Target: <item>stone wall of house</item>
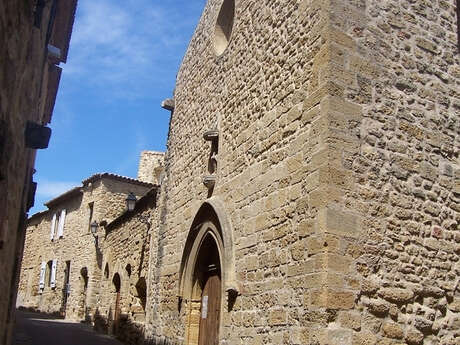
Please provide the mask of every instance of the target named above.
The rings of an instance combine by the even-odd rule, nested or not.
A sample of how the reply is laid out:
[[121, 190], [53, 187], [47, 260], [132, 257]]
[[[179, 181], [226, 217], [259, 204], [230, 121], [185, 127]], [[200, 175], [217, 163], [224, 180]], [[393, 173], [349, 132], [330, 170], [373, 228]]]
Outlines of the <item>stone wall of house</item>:
[[159, 185], [161, 184], [164, 172], [164, 152], [148, 151], [142, 151], [141, 153], [138, 170], [138, 178], [139, 180]]
[[[26, 214], [33, 203], [35, 190], [31, 180], [34, 172], [35, 150], [25, 146], [25, 129], [28, 121], [41, 125], [45, 125], [50, 122], [60, 75], [59, 61], [47, 59], [47, 34], [51, 34], [51, 39], [55, 38], [56, 29], [69, 35], [60, 42], [68, 47], [76, 2], [69, 1], [57, 11], [57, 16], [68, 16], [57, 25], [50, 23], [51, 2], [44, 2], [43, 7], [37, 8], [34, 1], [5, 0], [0, 3], [0, 156], [0, 269], [2, 276], [0, 283], [0, 343], [9, 345], [14, 318], [14, 308], [25, 233]], [[58, 47], [64, 50], [60, 44], [53, 43]], [[37, 11], [42, 14], [37, 18]]]
[[[132, 192], [139, 198], [149, 189], [150, 185], [134, 183], [106, 178], [102, 178], [83, 185], [69, 196], [64, 195], [48, 203], [49, 210], [33, 217], [28, 225], [25, 246], [19, 289], [18, 306], [26, 307], [49, 313], [59, 313], [70, 319], [81, 320], [92, 317], [101, 298], [101, 292], [100, 288], [103, 256], [102, 249], [105, 234], [103, 222], [111, 221], [124, 211], [127, 193]], [[56, 287], [52, 289], [46, 281], [44, 290], [39, 292], [39, 280], [41, 263], [47, 261], [57, 259]], [[61, 239], [55, 236], [51, 241], [51, 221], [54, 214], [60, 215], [64, 208], [66, 212], [64, 235]], [[66, 261], [70, 261], [70, 292], [66, 300], [65, 289]], [[97, 234], [98, 238], [97, 243], [91, 233], [89, 225], [93, 220], [100, 224]], [[93, 208], [92, 218], [90, 214], [90, 207], [91, 203]]]
[[[149, 292], [147, 333], [155, 344], [186, 342], [187, 302], [178, 299], [181, 260], [193, 219], [202, 204], [210, 197], [222, 201], [231, 224], [239, 295], [230, 308], [224, 288], [219, 339], [222, 344], [437, 344], [454, 344], [459, 327], [459, 243], [458, 224], [459, 162], [458, 52], [454, 3], [443, 1], [248, 1], [237, 1], [233, 30], [227, 49], [217, 57], [213, 45], [215, 25], [222, 0], [208, 1], [178, 75], [166, 157], [166, 178], [162, 188], [157, 257], [152, 260], [150, 285]], [[212, 145], [202, 138], [205, 130], [219, 130], [218, 154], [212, 157]], [[203, 177], [212, 173], [218, 178], [213, 192], [203, 185]], [[217, 170], [210, 169], [210, 158], [217, 158]]]
[[[107, 234], [103, 244], [103, 260], [102, 265], [104, 273], [102, 279], [99, 306], [96, 315], [95, 324], [96, 328], [113, 333], [120, 339], [129, 344], [142, 344], [144, 337], [144, 327], [146, 311], [147, 291], [148, 282], [150, 278], [149, 274], [150, 252], [156, 253], [155, 247], [151, 250], [151, 243], [155, 246], [157, 242], [158, 224], [158, 214], [156, 206], [156, 200], [157, 194], [156, 190], [152, 190], [139, 201], [134, 212], [127, 212], [106, 227]], [[117, 285], [118, 283], [120, 293], [118, 322], [115, 318]]]

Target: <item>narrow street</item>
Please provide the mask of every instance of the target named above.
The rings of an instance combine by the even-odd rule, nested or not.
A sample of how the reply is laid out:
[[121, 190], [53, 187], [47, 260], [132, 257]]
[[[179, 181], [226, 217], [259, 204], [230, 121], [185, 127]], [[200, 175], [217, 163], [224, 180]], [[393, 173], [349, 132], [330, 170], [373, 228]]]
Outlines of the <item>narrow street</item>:
[[89, 325], [54, 318], [40, 314], [21, 311], [16, 311], [16, 326], [14, 331], [12, 345], [122, 345], [122, 343], [106, 335], [96, 333]]

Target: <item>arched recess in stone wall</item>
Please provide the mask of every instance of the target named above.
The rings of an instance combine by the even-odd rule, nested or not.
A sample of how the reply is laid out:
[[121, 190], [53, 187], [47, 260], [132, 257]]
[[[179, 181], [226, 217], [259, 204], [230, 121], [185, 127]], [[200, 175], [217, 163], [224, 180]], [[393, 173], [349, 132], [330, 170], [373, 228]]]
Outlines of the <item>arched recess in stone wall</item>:
[[108, 262], [107, 262], [104, 269], [104, 278], [107, 279], [109, 278], [110, 271]]
[[80, 271], [79, 281], [78, 294], [79, 292], [78, 309], [78, 317], [82, 319], [87, 317], [87, 292], [89, 281], [89, 276], [87, 267], [82, 267]]
[[[216, 241], [219, 253], [222, 272], [222, 283], [225, 291], [234, 294], [239, 292], [238, 286], [236, 280], [233, 229], [222, 202], [218, 197], [212, 197], [202, 204], [192, 222], [185, 245], [182, 257], [179, 278], [180, 276], [178, 295], [184, 299], [189, 300], [192, 298], [193, 285], [193, 278], [195, 266], [201, 245], [207, 235], [211, 234]], [[216, 226], [212, 227], [201, 227], [206, 222], [211, 222]]]

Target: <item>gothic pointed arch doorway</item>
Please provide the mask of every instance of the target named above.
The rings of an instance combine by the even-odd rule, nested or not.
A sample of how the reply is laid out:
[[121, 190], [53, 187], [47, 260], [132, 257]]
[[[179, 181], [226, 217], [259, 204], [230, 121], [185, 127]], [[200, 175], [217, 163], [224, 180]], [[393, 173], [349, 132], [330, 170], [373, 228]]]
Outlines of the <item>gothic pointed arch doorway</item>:
[[219, 344], [219, 332], [222, 328], [223, 314], [226, 310], [224, 300], [228, 299], [230, 307], [230, 301], [235, 299], [238, 294], [238, 287], [235, 277], [233, 234], [231, 223], [221, 201], [218, 197], [212, 197], [202, 204], [197, 211], [190, 228], [185, 244], [181, 263], [178, 295], [180, 299], [179, 309], [184, 309], [186, 322], [185, 327], [186, 345], [210, 345]]
[[188, 345], [211, 345], [218, 344], [221, 307], [222, 302], [221, 265], [220, 256], [217, 241], [210, 231], [214, 224], [208, 222], [202, 225], [207, 231], [203, 237], [198, 249], [196, 260], [194, 265], [191, 296], [189, 309], [188, 336]]

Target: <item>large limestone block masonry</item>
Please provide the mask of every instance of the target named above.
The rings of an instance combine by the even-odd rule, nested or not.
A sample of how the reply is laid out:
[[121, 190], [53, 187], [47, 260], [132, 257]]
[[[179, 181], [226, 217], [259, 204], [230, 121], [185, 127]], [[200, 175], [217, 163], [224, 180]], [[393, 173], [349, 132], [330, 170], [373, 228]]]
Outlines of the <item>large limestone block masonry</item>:
[[[150, 289], [147, 305], [147, 333], [154, 343], [181, 343], [196, 338], [196, 334], [186, 334], [186, 304], [178, 298], [180, 265], [191, 223], [201, 205], [211, 196], [221, 201], [232, 226], [236, 278], [239, 294], [233, 305], [227, 305], [227, 291], [223, 291], [220, 344], [315, 344], [344, 345], [379, 344], [454, 344], [460, 335], [459, 297], [460, 204], [459, 127], [459, 66], [456, 10], [454, 1], [364, 0], [349, 1], [339, 0], [237, 0], [228, 47], [217, 45], [216, 24], [223, 0], [208, 0], [178, 73], [165, 164], [166, 171], [160, 199], [162, 209], [157, 252], [151, 256]], [[215, 128], [219, 131], [216, 184], [211, 194], [201, 181], [209, 172], [211, 144], [203, 139], [204, 131]]]

